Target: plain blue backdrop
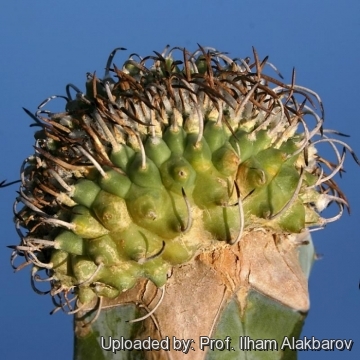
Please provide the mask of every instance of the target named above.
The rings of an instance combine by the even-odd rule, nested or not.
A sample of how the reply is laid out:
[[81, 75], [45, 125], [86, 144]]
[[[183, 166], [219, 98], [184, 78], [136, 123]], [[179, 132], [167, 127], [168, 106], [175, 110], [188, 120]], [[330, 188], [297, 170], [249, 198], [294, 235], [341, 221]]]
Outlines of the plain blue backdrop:
[[[321, 96], [325, 106], [326, 118], [325, 127], [339, 130], [352, 136], [349, 141], [354, 150], [360, 153], [360, 116], [359, 112], [360, 52], [360, 2], [356, 0], [342, 1], [244, 1], [183, 0], [121, 1], [17, 0], [0, 4], [0, 104], [1, 130], [0, 179], [18, 179], [21, 161], [33, 152], [33, 129], [28, 127], [31, 121], [22, 110], [23, 106], [33, 111], [41, 101], [51, 95], [64, 93], [65, 85], [70, 82], [84, 89], [85, 73], [96, 71], [101, 76], [109, 51], [121, 45], [129, 50], [114, 60], [119, 65], [131, 51], [145, 56], [154, 50], [161, 51], [166, 44], [182, 46], [194, 50], [198, 43], [229, 52], [232, 57], [250, 57], [254, 45], [262, 58], [268, 55], [285, 77], [285, 81], [290, 82], [292, 67], [297, 69], [297, 83], [316, 90]], [[358, 286], [360, 273], [359, 258], [359, 229], [360, 223], [359, 168], [349, 156], [345, 164], [346, 173], [340, 181], [340, 185], [348, 196], [352, 209], [351, 215], [344, 214], [342, 219], [313, 235], [317, 251], [324, 257], [314, 265], [310, 281], [311, 309], [302, 334], [323, 339], [353, 339], [355, 343], [352, 352], [302, 352], [298, 359], [360, 359], [360, 293]], [[0, 313], [0, 358], [15, 360], [28, 358], [60, 360], [72, 358], [72, 318], [61, 313], [49, 316], [52, 305], [49, 297], [36, 295], [30, 288], [29, 269], [14, 274], [9, 263], [10, 250], [4, 246], [19, 243], [12, 222], [12, 206], [17, 186], [0, 191], [1, 232], [0, 261], [1, 306]]]

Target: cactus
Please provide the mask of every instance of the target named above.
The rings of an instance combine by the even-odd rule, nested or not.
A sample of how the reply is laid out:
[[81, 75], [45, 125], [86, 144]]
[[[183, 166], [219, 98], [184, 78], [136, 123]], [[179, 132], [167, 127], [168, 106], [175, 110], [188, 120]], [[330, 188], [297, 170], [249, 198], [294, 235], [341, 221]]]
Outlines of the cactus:
[[[299, 337], [303, 321], [309, 308], [307, 281], [315, 255], [310, 233], [338, 219], [349, 205], [346, 198], [332, 178], [342, 170], [347, 151], [359, 162], [349, 145], [337, 138], [344, 134], [323, 128], [324, 112], [320, 97], [313, 91], [295, 83], [283, 84], [279, 71], [265, 58], [262, 62], [254, 48], [253, 59], [232, 59], [216, 49], [200, 47], [193, 53], [178, 47], [144, 57], [132, 54], [120, 68], [112, 64], [117, 48], [110, 54], [103, 79], [88, 73], [85, 93], [72, 84], [66, 86], [66, 96], [53, 96], [41, 103], [35, 114], [25, 110], [40, 129], [35, 134], [35, 153], [27, 158], [21, 166], [21, 185], [15, 204], [15, 225], [22, 242], [13, 247], [12, 262], [22, 255], [26, 259], [18, 268], [31, 265], [31, 283], [36, 292], [36, 282], [48, 280], [55, 309], [75, 315], [75, 359], [133, 359], [248, 359], [296, 359], [296, 352], [278, 347], [264, 351], [241, 349], [241, 339], [274, 339], [280, 345], [283, 338]], [[110, 346], [110, 339], [132, 339], [135, 350], [120, 350], [115, 354], [100, 348]], [[170, 345], [171, 351], [161, 350], [136, 350], [141, 339], [158, 341]], [[336, 163], [324, 159], [317, 151], [318, 143], [328, 143], [335, 153]], [[66, 102], [64, 113], [53, 113], [44, 108], [50, 101], [60, 97]], [[331, 218], [323, 218], [320, 213], [331, 204], [336, 204], [340, 212]], [[274, 76], [265, 74], [265, 67], [274, 71]]]

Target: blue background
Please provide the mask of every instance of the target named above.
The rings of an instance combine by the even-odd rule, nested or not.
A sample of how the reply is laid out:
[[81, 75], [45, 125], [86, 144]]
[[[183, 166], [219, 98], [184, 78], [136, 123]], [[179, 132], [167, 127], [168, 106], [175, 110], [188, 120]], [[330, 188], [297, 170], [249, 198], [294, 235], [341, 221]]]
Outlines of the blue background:
[[[27, 126], [32, 122], [22, 110], [23, 106], [33, 111], [41, 101], [51, 95], [65, 93], [65, 85], [71, 82], [84, 89], [85, 73], [96, 71], [101, 76], [108, 55], [114, 47], [125, 46], [128, 50], [114, 59], [119, 65], [131, 51], [145, 56], [155, 50], [161, 52], [166, 44], [184, 46], [194, 51], [197, 43], [227, 51], [234, 57], [251, 56], [251, 46], [255, 46], [261, 58], [267, 55], [290, 83], [293, 65], [297, 69], [296, 83], [316, 90], [321, 96], [325, 106], [326, 116], [325, 127], [339, 130], [352, 135], [349, 141], [356, 152], [360, 154], [359, 82], [360, 78], [360, 4], [359, 0], [335, 1], [244, 1], [189, 1], [156, 0], [150, 1], [87, 1], [19, 0], [0, 4], [0, 115], [1, 119], [0, 138], [1, 149], [0, 164], [0, 179], [17, 180], [22, 159], [33, 153], [33, 129]], [[298, 359], [360, 359], [359, 294], [358, 283], [360, 274], [359, 257], [360, 244], [358, 235], [360, 223], [359, 169], [349, 155], [345, 164], [346, 173], [339, 183], [350, 200], [352, 212], [313, 236], [318, 253], [323, 254], [323, 259], [315, 264], [310, 281], [311, 309], [302, 334], [322, 339], [353, 339], [355, 343], [352, 352], [301, 352]], [[4, 246], [19, 243], [12, 222], [12, 204], [18, 190], [16, 186], [0, 191], [1, 210], [0, 284], [1, 292], [0, 329], [0, 351], [2, 359], [72, 359], [72, 318], [61, 313], [49, 316], [52, 305], [49, 297], [36, 295], [30, 288], [29, 268], [14, 274], [9, 264], [10, 250]]]

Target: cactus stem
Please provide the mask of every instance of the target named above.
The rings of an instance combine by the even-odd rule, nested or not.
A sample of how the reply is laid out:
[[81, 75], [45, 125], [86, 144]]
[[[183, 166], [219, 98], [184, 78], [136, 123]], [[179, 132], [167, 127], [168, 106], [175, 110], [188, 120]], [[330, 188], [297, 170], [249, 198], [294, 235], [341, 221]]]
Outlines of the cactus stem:
[[[298, 335], [309, 306], [307, 280], [314, 257], [314, 249], [308, 231], [317, 231], [341, 217], [349, 202], [334, 180], [343, 173], [346, 151], [360, 164], [352, 149], [342, 141], [330, 139], [334, 130], [323, 130], [324, 114], [322, 99], [313, 91], [295, 84], [295, 68], [287, 86], [277, 68], [253, 50], [253, 59], [233, 59], [213, 48], [200, 46], [193, 54], [180, 47], [166, 49], [143, 58], [132, 53], [119, 69], [113, 63], [118, 47], [108, 56], [103, 79], [87, 72], [85, 93], [72, 84], [67, 84], [65, 96], [51, 96], [41, 102], [34, 114], [24, 109], [31, 118], [31, 126], [36, 126], [34, 155], [24, 160], [21, 166], [19, 190], [14, 203], [14, 223], [21, 242], [11, 247], [11, 265], [16, 272], [30, 264], [32, 289], [38, 294], [50, 293], [53, 311], [76, 315], [76, 358], [101, 358], [95, 334], [117, 333], [133, 338], [150, 336], [158, 339], [169, 333], [187, 338], [201, 334], [219, 338], [237, 333], [260, 338], [270, 333]], [[263, 329], [262, 316], [281, 318], [281, 325]], [[315, 145], [319, 145], [330, 151], [333, 160], [324, 159]], [[50, 111], [56, 102], [67, 103], [63, 112]], [[328, 206], [338, 206], [335, 210], [319, 217]], [[262, 73], [267, 63], [274, 78]], [[172, 52], [180, 54], [180, 59], [171, 58]], [[132, 352], [124, 357], [143, 357]], [[144, 356], [159, 358], [160, 352]], [[87, 342], [96, 342], [96, 351]], [[0, 188], [9, 185], [0, 180]]]

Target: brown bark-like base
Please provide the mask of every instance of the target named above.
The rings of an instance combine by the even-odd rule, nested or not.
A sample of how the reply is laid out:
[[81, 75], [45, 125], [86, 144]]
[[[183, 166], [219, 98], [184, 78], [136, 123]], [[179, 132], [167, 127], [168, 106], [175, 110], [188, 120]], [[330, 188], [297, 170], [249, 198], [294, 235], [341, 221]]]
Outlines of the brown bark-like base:
[[[247, 303], [247, 293], [252, 289], [288, 307], [301, 312], [307, 312], [309, 306], [307, 280], [299, 264], [298, 248], [299, 244], [294, 239], [284, 235], [275, 235], [262, 231], [253, 231], [244, 236], [239, 243], [233, 246], [225, 244], [211, 248], [197, 256], [192, 262], [174, 268], [164, 288], [165, 294], [163, 301], [157, 310], [143, 322], [140, 333], [137, 338], [144, 339], [149, 336], [153, 339], [161, 340], [168, 336], [171, 340], [174, 335], [178, 339], [193, 339], [191, 346], [195, 350], [186, 355], [181, 351], [146, 351], [146, 359], [158, 359], [175, 360], [188, 359], [199, 360], [205, 358], [205, 352], [198, 348], [200, 336], [207, 336], [211, 337], [219, 319], [223, 308], [235, 295], [241, 314], [245, 310]], [[104, 300], [103, 308], [132, 303], [145, 307], [148, 312], [158, 303], [161, 295], [161, 290], [156, 288], [150, 281], [142, 280], [135, 287], [113, 300]], [[75, 329], [77, 336], [84, 336], [90, 329], [81, 327], [80, 320]]]

